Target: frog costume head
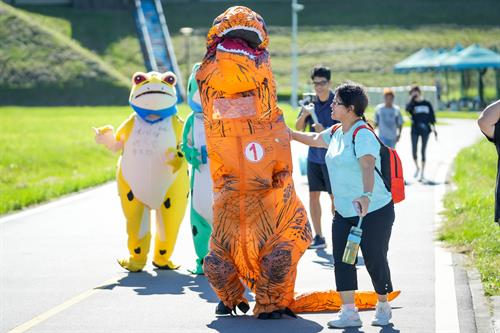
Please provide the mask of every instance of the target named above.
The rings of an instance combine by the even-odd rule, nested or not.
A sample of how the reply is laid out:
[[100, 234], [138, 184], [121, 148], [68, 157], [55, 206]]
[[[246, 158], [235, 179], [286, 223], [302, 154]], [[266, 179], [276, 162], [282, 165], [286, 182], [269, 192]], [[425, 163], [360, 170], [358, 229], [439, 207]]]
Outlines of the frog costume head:
[[129, 103], [140, 118], [149, 123], [153, 124], [177, 113], [176, 103], [177, 101], [175, 86], [177, 79], [173, 72], [160, 73], [152, 71], [148, 73], [138, 72], [132, 76], [132, 86], [129, 99]]
[[188, 80], [187, 90], [188, 98], [188, 104], [192, 110], [196, 113], [202, 113], [202, 109], [199, 91], [198, 89], [198, 85], [195, 77], [197, 71], [201, 64], [202, 63], [197, 63], [193, 66], [191, 74]]

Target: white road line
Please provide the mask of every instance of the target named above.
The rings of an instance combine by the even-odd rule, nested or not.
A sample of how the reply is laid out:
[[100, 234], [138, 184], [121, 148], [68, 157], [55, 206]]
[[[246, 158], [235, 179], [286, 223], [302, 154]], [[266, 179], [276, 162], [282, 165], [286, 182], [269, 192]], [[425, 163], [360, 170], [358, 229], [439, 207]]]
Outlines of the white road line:
[[[455, 285], [454, 272], [451, 253], [442, 248], [440, 242], [436, 241], [435, 244], [435, 325], [437, 333], [456, 333], [460, 332], [459, 325]], [[446, 174], [451, 166], [451, 164], [448, 163], [439, 165], [436, 174], [436, 181], [442, 184], [437, 185], [434, 191], [435, 207], [435, 230], [437, 236], [437, 230], [442, 222], [442, 216], [440, 215], [443, 210], [443, 197], [446, 191], [446, 186], [444, 183], [446, 179]]]
[[0, 225], [7, 222], [28, 217], [29, 216], [43, 212], [48, 210], [54, 208], [66, 205], [83, 199], [94, 195], [95, 190], [101, 190], [103, 187], [116, 186], [115, 182], [99, 186], [96, 188], [85, 190], [81, 193], [71, 194], [64, 198], [56, 198], [55, 201], [51, 202], [32, 208], [27, 208], [26, 210], [8, 215], [0, 219]]
[[54, 316], [59, 313], [84, 300], [96, 293], [99, 289], [105, 286], [112, 284], [117, 283], [121, 276], [110, 279], [105, 282], [100, 286], [84, 292], [72, 298], [41, 314], [24, 323], [9, 331], [6, 333], [20, 333], [25, 332], [37, 325]]

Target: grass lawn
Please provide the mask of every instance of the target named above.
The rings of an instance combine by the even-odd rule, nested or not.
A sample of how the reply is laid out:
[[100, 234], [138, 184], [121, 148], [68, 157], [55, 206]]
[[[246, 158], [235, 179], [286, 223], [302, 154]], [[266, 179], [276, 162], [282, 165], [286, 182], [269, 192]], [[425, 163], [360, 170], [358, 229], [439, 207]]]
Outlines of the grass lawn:
[[[31, 108], [15, 107], [0, 107], [0, 183], [0, 214], [15, 210], [88, 187], [103, 183], [115, 177], [115, 167], [119, 154], [114, 154], [94, 142], [91, 127], [112, 124], [116, 129], [132, 110], [128, 107], [54, 107], [50, 108], [36, 107]], [[285, 104], [285, 117], [289, 126], [294, 126], [296, 114], [291, 113], [291, 108]], [[190, 111], [186, 105], [179, 105], [179, 115], [184, 119]]]
[[500, 228], [493, 222], [494, 216], [494, 195], [496, 172], [497, 156], [494, 145], [482, 139], [482, 141], [461, 151], [456, 158], [453, 180], [457, 188], [445, 195], [445, 215], [447, 219], [440, 231], [439, 238], [455, 246], [460, 250], [468, 253], [472, 258], [480, 273], [484, 288], [487, 295], [500, 295]]

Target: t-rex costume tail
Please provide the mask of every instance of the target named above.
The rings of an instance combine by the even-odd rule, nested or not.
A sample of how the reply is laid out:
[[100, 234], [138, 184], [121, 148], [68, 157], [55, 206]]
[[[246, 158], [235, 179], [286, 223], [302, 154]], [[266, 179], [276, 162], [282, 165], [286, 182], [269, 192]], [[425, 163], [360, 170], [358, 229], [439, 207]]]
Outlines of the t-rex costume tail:
[[[217, 309], [217, 313], [228, 313], [237, 306], [241, 309], [248, 309], [247, 301], [244, 297], [244, 283], [254, 291], [256, 304], [253, 312], [261, 318], [275, 318], [283, 313], [330, 310], [338, 309], [340, 305], [337, 292], [311, 293], [294, 298], [294, 287], [298, 261], [312, 240], [306, 212], [295, 192], [292, 177], [292, 165], [289, 136], [282, 112], [277, 105], [276, 90], [267, 49], [268, 37], [265, 24], [261, 16], [246, 7], [236, 6], [228, 9], [216, 18], [207, 36], [207, 52], [196, 75], [203, 107], [208, 151], [211, 172], [214, 183], [214, 221], [209, 253], [204, 260], [205, 274], [221, 301]], [[372, 292], [367, 299], [363, 293], [357, 305], [374, 306], [376, 295]]]

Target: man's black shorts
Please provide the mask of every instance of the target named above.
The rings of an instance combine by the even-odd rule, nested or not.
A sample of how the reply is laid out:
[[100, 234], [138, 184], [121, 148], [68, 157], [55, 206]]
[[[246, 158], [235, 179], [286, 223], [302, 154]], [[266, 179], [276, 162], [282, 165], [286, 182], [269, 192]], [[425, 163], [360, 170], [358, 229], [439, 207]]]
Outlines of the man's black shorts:
[[326, 164], [320, 164], [312, 162], [308, 160], [307, 165], [307, 175], [309, 186], [309, 192], [327, 192], [330, 194], [332, 194], [331, 186], [329, 178], [328, 170]]

